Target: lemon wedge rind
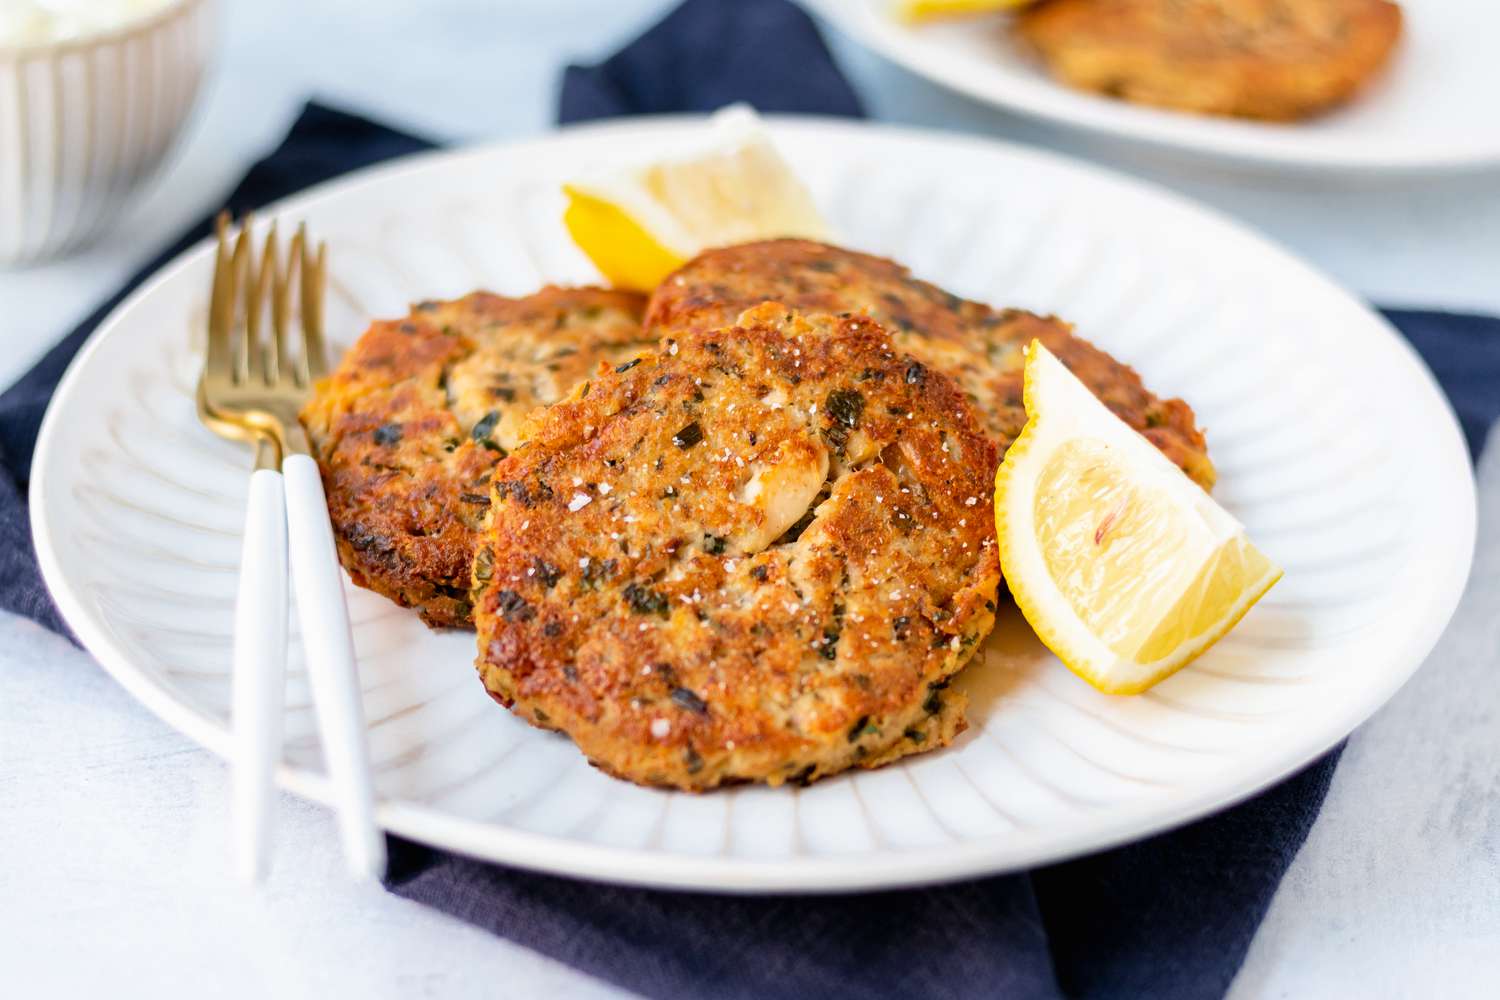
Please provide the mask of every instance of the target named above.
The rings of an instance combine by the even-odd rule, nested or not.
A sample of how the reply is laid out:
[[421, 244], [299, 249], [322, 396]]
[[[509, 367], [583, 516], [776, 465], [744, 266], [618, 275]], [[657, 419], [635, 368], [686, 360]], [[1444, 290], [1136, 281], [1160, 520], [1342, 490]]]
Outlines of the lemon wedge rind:
[[1026, 5], [1033, 0], [898, 0], [895, 9], [896, 18], [909, 23], [920, 23], [935, 20], [978, 16], [1016, 9]]

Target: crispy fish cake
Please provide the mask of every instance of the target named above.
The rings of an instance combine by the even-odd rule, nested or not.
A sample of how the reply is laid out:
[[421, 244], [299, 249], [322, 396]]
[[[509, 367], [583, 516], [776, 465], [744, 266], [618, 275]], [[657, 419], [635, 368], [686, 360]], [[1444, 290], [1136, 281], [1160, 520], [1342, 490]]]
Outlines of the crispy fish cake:
[[533, 439], [494, 470], [492, 524], [474, 562], [478, 668], [491, 696], [534, 724], [563, 731], [601, 769], [644, 784], [703, 790], [736, 781], [806, 781], [947, 744], [963, 727], [964, 698], [945, 687], [991, 627], [999, 572], [989, 508], [994, 451], [969, 404], [949, 379], [895, 349], [885, 331], [867, 317], [804, 317], [768, 302], [742, 316], [735, 327], [686, 334], [638, 364], [603, 374], [545, 412]]
[[904, 267], [888, 260], [811, 241], [786, 239], [744, 244], [705, 252], [666, 279], [650, 299], [645, 322], [654, 333], [722, 326], [744, 309], [769, 298], [807, 312], [866, 313], [892, 331], [893, 345], [954, 378], [979, 410], [1002, 455], [1022, 429], [1026, 419], [1022, 396], [1025, 345], [1038, 338], [1119, 416], [1144, 435], [1206, 490], [1214, 484], [1214, 471], [1190, 407], [1179, 399], [1160, 400], [1146, 389], [1135, 371], [1073, 334], [1071, 326], [1057, 319], [966, 300], [912, 277]]
[[469, 583], [474, 540], [488, 510], [490, 468], [521, 441], [524, 417], [536, 407], [557, 401], [604, 361], [621, 362], [651, 347], [638, 325], [643, 303], [639, 296], [597, 289], [551, 287], [515, 300], [481, 292], [454, 301], [421, 303], [405, 319], [375, 322], [345, 356], [332, 376], [318, 385], [302, 416], [321, 466], [339, 554], [354, 581], [418, 612], [433, 627], [470, 625]]
[[1343, 102], [1387, 62], [1403, 27], [1400, 7], [1386, 0], [1046, 0], [1016, 17], [1013, 32], [1041, 57], [1054, 75], [1070, 85], [1142, 103], [1203, 113], [1275, 120], [1301, 119]]

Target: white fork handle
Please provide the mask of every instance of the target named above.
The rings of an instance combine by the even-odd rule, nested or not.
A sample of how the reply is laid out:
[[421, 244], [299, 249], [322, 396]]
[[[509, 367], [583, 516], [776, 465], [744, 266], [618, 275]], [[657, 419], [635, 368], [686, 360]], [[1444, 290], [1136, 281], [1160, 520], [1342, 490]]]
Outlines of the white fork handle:
[[234, 623], [234, 654], [232, 690], [233, 759], [233, 806], [237, 861], [242, 876], [250, 883], [260, 882], [268, 869], [274, 796], [274, 772], [281, 755], [287, 635], [287, 540], [282, 475], [271, 469], [259, 469], [251, 476]]
[[317, 711], [324, 759], [333, 790], [346, 859], [352, 873], [358, 877], [379, 878], [385, 870], [385, 842], [374, 821], [374, 802], [361, 694], [342, 579], [318, 467], [309, 456], [293, 454], [283, 460], [291, 566], [307, 670]]

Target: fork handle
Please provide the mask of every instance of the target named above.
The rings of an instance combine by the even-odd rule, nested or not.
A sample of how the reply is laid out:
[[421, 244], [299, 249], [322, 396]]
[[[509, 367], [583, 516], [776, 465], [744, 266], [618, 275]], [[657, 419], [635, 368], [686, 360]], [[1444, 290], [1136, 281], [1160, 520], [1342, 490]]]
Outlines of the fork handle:
[[239, 580], [235, 607], [232, 688], [233, 759], [232, 764], [233, 807], [237, 861], [242, 876], [250, 883], [260, 882], [269, 867], [271, 822], [274, 802], [274, 772], [281, 755], [287, 636], [287, 536], [282, 475], [273, 469], [259, 469], [251, 475]]
[[346, 601], [322, 483], [316, 463], [308, 455], [291, 454], [283, 460], [291, 568], [307, 670], [318, 715], [321, 744], [337, 810], [346, 859], [351, 872], [358, 877], [379, 878], [385, 870], [385, 841], [374, 820], [374, 802], [362, 701]]

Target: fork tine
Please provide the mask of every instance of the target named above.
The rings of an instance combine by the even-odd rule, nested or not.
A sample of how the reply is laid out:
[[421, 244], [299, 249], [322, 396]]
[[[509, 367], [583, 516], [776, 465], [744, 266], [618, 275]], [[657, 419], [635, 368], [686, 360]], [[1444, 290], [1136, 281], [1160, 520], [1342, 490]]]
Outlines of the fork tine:
[[214, 272], [208, 319], [208, 338], [204, 372], [217, 378], [232, 374], [233, 359], [231, 341], [236, 293], [228, 236], [229, 216], [227, 211], [221, 211], [215, 220], [216, 244]]
[[239, 233], [235, 241], [232, 263], [236, 281], [239, 301], [237, 305], [236, 320], [239, 335], [235, 342], [234, 379], [237, 384], [244, 384], [250, 377], [258, 334], [258, 319], [254, 305], [256, 293], [255, 264], [250, 239], [253, 217], [248, 213], [242, 217]]
[[269, 296], [271, 335], [266, 345], [268, 353], [266, 368], [267, 382], [274, 386], [284, 379], [295, 386], [295, 374], [287, 347], [287, 288], [291, 271], [295, 264], [295, 239], [284, 269], [282, 262], [274, 222], [262, 260], [264, 287]]
[[302, 385], [299, 363], [288, 340], [288, 331], [291, 326], [291, 296], [293, 292], [293, 280], [297, 272], [297, 235], [293, 235], [284, 266], [280, 257], [276, 263], [276, 276], [272, 283], [272, 335], [276, 345], [276, 379], [288, 385]]
[[315, 255], [310, 250], [305, 235], [305, 224], [298, 229], [303, 238], [301, 269], [301, 307], [304, 355], [309, 382], [325, 377], [327, 373], [326, 349], [324, 340], [323, 311], [326, 278], [327, 242], [320, 241]]
[[266, 241], [267, 252], [257, 261], [248, 229], [244, 235], [250, 245], [247, 255], [250, 272], [247, 284], [246, 315], [246, 336], [248, 360], [247, 376], [257, 384], [274, 385], [275, 374], [273, 349], [269, 345], [269, 340], [263, 333], [271, 287], [276, 268], [275, 251], [277, 236], [274, 220], [268, 230]]
[[[287, 248], [287, 267], [279, 291], [278, 303], [282, 311], [282, 320], [285, 330], [290, 330], [293, 307], [302, 295], [303, 252], [302, 248], [308, 238], [305, 226], [299, 225], [291, 238], [291, 244]], [[298, 352], [295, 358], [289, 344], [287, 350], [287, 369], [297, 385], [308, 385], [308, 362], [303, 351]]]

